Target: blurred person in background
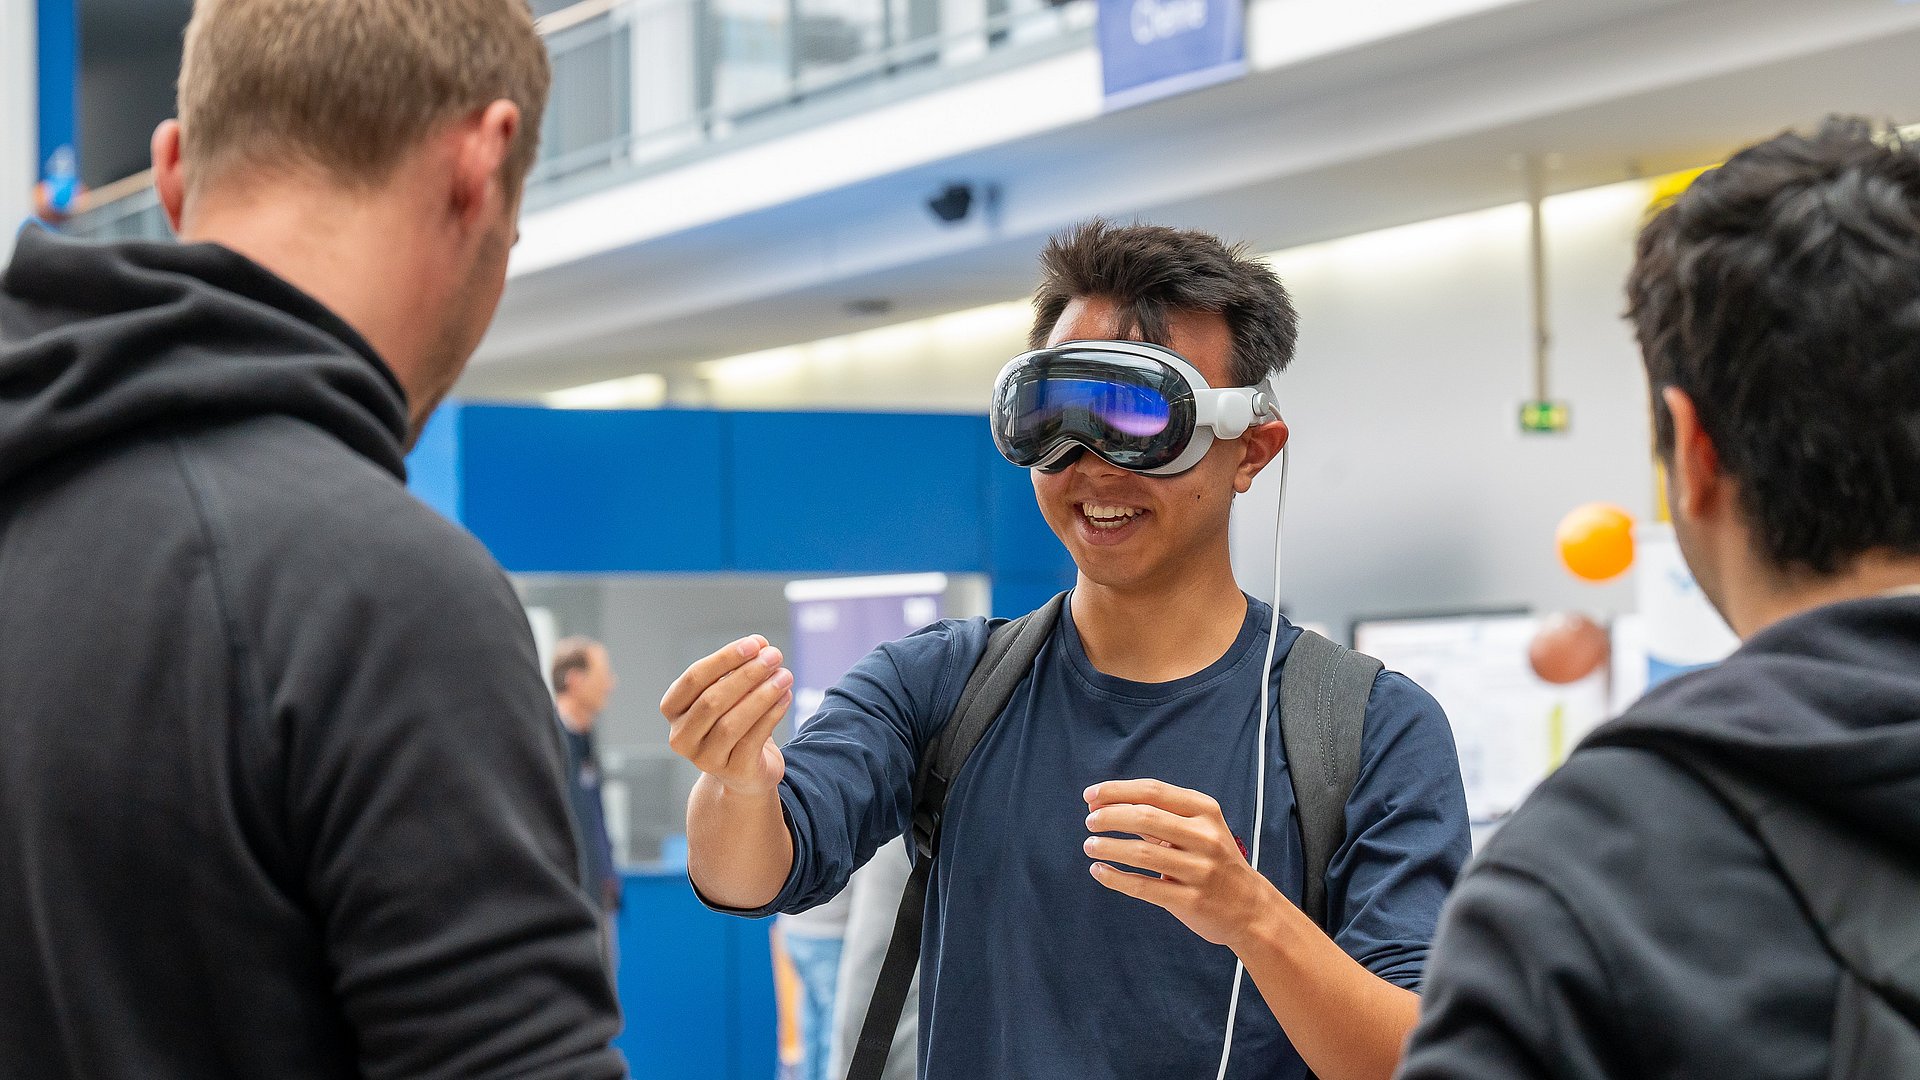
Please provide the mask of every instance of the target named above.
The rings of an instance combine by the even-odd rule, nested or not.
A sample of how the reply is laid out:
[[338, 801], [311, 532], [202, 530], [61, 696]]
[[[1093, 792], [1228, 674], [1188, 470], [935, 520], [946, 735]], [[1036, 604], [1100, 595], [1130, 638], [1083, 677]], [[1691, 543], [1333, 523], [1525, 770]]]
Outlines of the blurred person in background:
[[1920, 151], [1865, 120], [1831, 119], [1814, 135], [1786, 134], [1747, 149], [1702, 177], [1644, 226], [1627, 291], [1651, 389], [1657, 447], [1676, 536], [1695, 579], [1744, 644], [1717, 667], [1664, 684], [1584, 743], [1491, 840], [1447, 907], [1403, 1075], [1407, 1080], [1618, 1079], [1659, 1076], [1797, 1080], [1920, 1076], [1920, 650]]
[[607, 827], [602, 791], [603, 779], [594, 728], [618, 682], [603, 644], [585, 637], [568, 637], [555, 644], [551, 672], [555, 704], [565, 743], [568, 792], [581, 845], [583, 885], [600, 906], [609, 923], [609, 942], [617, 940], [611, 924], [622, 903], [622, 884]]
[[620, 1024], [592, 906], [580, 889], [552, 713], [528, 624], [509, 581], [476, 540], [407, 493], [403, 457], [485, 333], [499, 300], [551, 75], [525, 0], [200, 0], [186, 32], [178, 114], [153, 136], [155, 191], [182, 243], [75, 244], [29, 226], [0, 285], [0, 884], [0, 1074], [38, 1079], [130, 1077], [157, 1080], [409, 1078], [621, 1078], [627, 1070], [610, 1043]]
[[[833, 1030], [828, 1077], [838, 1078], [847, 1076], [884, 962], [902, 896], [907, 887], [912, 867], [904, 846], [888, 844], [875, 851], [867, 863], [853, 873], [845, 890], [829, 904], [846, 904], [838, 988], [833, 1005]], [[919, 972], [914, 972], [882, 1074], [883, 1080], [911, 1080], [915, 1077], [919, 1021]]]
[[[781, 1002], [797, 1028], [800, 1055], [791, 1074], [798, 1080], [827, 1080], [845, 1076], [845, 1067], [833, 1065], [835, 1018], [841, 997], [843, 957], [853, 899], [850, 889], [826, 903], [804, 912], [780, 915], [776, 920], [775, 947], [783, 951], [795, 972], [799, 1000]], [[876, 972], [865, 983], [869, 994]], [[896, 892], [892, 899], [896, 905], [900, 895]]]
[[800, 1056], [791, 1074], [799, 1080], [827, 1080], [835, 1075], [831, 1070], [835, 1010], [841, 984], [840, 971], [851, 897], [843, 895], [819, 907], [796, 915], [781, 915], [777, 921], [776, 943], [792, 964], [797, 979], [798, 999], [781, 1003], [793, 1019], [798, 1029]]

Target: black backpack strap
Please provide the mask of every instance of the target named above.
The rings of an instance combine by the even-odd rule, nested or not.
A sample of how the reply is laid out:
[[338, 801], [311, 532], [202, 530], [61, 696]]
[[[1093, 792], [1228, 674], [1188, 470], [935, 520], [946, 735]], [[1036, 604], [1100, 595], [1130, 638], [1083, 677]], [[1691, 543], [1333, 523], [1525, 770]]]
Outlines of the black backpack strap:
[[1061, 593], [1035, 612], [995, 627], [954, 712], [923, 756], [915, 787], [910, 839], [917, 857], [902, 898], [893, 933], [848, 1072], [848, 1080], [881, 1080], [920, 957], [923, 922], [931, 871], [938, 849], [942, 813], [955, 776], [1012, 698], [1059, 619], [1067, 593]]
[[1303, 839], [1305, 878], [1302, 908], [1329, 935], [1326, 871], [1345, 836], [1345, 808], [1360, 769], [1362, 731], [1371, 688], [1384, 667], [1378, 660], [1346, 648], [1311, 631], [1302, 631], [1289, 651], [1281, 679], [1280, 726]]

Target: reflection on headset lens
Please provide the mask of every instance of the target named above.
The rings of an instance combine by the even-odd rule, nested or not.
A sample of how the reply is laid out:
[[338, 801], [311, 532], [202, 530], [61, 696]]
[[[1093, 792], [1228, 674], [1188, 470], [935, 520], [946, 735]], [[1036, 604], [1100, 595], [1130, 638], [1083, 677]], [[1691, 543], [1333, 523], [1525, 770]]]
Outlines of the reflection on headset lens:
[[1085, 414], [1124, 436], [1148, 438], [1164, 431], [1170, 421], [1171, 405], [1161, 393], [1145, 387], [1110, 381], [1075, 378], [1049, 378], [1022, 385], [1014, 427], [1016, 438], [1036, 434], [1067, 419], [1070, 414]]

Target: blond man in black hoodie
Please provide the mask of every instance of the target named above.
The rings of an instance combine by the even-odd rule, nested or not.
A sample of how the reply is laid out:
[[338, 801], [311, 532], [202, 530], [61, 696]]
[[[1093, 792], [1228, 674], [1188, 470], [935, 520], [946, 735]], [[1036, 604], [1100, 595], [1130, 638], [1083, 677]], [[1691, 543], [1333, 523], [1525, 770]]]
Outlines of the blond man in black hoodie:
[[627, 1070], [609, 1042], [619, 1025], [592, 907], [579, 888], [555, 728], [528, 627], [511, 586], [477, 541], [408, 495], [403, 455], [480, 340], [499, 298], [550, 73], [525, 0], [200, 0], [186, 36], [179, 115], [154, 137], [155, 188], [183, 244], [80, 245], [28, 229], [0, 285], [0, 1074], [8, 1077], [329, 1080], [363, 1077], [617, 1079]]

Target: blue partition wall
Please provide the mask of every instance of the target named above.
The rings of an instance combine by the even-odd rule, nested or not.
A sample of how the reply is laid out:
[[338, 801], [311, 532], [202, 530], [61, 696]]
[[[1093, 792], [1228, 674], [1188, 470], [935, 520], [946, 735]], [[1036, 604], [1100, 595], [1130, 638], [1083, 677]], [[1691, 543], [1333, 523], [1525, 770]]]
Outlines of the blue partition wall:
[[981, 573], [992, 580], [995, 614], [1021, 615], [1072, 582], [1073, 566], [1035, 507], [1027, 475], [997, 455], [982, 417], [938, 414], [744, 413], [689, 410], [555, 410], [536, 407], [468, 404], [446, 406], [432, 419], [409, 462], [412, 487], [423, 499], [474, 532], [509, 571], [528, 573], [736, 572], [804, 575], [924, 572]]
[[[35, 8], [37, 74], [37, 107], [34, 118], [37, 125], [35, 176], [36, 180], [56, 150], [63, 146], [77, 147], [79, 86], [78, 0], [37, 0]], [[17, 183], [17, 178], [7, 177], [6, 183]]]
[[776, 1017], [768, 923], [707, 912], [694, 896], [683, 872], [650, 871], [625, 874], [624, 905], [615, 924], [620, 944], [618, 987], [625, 1023], [616, 1045], [626, 1054], [634, 1080], [772, 1080], [777, 1076]]

